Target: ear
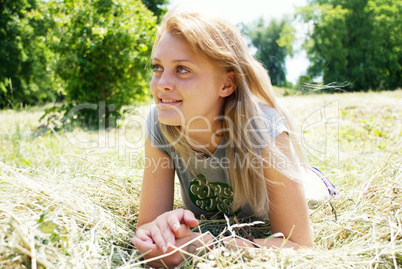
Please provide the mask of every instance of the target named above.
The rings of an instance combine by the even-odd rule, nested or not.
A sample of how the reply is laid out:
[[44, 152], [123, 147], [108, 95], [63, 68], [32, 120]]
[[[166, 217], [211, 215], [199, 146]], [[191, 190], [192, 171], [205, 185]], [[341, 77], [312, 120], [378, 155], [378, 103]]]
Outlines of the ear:
[[224, 85], [220, 91], [220, 95], [221, 97], [225, 97], [229, 96], [236, 90], [237, 86], [236, 76], [234, 72], [232, 71], [225, 74], [225, 76]]

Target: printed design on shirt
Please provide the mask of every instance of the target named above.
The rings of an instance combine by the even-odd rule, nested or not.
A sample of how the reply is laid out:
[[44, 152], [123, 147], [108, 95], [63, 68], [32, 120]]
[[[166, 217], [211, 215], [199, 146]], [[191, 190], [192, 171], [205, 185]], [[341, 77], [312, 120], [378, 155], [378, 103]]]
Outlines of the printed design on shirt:
[[232, 188], [228, 184], [219, 182], [208, 182], [204, 175], [200, 174], [191, 180], [189, 187], [189, 194], [190, 198], [194, 205], [203, 210], [216, 213], [221, 212], [229, 215], [233, 214], [232, 208], [233, 196], [233, 192]]

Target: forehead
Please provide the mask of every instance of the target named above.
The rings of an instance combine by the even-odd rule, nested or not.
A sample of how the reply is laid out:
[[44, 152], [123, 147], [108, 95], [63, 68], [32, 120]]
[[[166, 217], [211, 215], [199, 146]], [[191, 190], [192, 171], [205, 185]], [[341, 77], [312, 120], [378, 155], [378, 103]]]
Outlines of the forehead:
[[160, 59], [162, 58], [169, 59], [171, 58], [177, 60], [177, 58], [181, 58], [190, 60], [190, 59], [198, 61], [205, 61], [205, 58], [195, 53], [188, 44], [184, 38], [177, 36], [171, 34], [171, 33], [167, 32], [162, 35], [157, 46], [154, 54], [154, 58]]

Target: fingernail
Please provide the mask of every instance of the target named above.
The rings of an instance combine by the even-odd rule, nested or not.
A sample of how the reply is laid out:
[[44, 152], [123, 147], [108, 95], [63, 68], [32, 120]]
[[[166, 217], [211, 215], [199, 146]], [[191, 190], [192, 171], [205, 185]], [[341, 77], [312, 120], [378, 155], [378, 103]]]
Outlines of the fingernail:
[[180, 227], [177, 223], [173, 225], [173, 230], [175, 230], [175, 231], [179, 229], [179, 227]]
[[162, 248], [163, 253], [166, 253], [167, 249], [166, 245], [165, 247], [164, 245]]
[[146, 242], [151, 243], [153, 243], [153, 241], [149, 239], [147, 239]]

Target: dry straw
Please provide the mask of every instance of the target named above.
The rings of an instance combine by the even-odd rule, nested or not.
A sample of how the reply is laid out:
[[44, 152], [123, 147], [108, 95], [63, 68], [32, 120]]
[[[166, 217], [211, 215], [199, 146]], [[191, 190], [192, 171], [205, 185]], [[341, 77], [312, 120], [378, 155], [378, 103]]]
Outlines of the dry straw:
[[[141, 128], [133, 126], [118, 130], [109, 130], [99, 133], [75, 130], [73, 134], [83, 140], [95, 140], [100, 137], [110, 137], [119, 138], [120, 146], [85, 149], [72, 145], [64, 132], [56, 133], [51, 130], [39, 131], [37, 121], [42, 113], [41, 109], [30, 111], [1, 111], [0, 150], [0, 268], [126, 268], [141, 267], [144, 263], [139, 252], [134, 249], [129, 240], [135, 234], [142, 169], [140, 158], [131, 159], [119, 151], [124, 139], [131, 141], [142, 134]], [[336, 99], [339, 103], [338, 125], [340, 157], [337, 166], [325, 166], [316, 159], [311, 160], [332, 178], [340, 191], [340, 195], [311, 211], [315, 247], [295, 251], [291, 249], [241, 248], [230, 250], [221, 246], [209, 251], [210, 246], [204, 246], [195, 254], [186, 253], [185, 247], [175, 250], [189, 256], [182, 268], [399, 268], [402, 264], [402, 179], [401, 164], [402, 108], [396, 104], [402, 99], [402, 91], [380, 93], [298, 96], [283, 99], [298, 117], [300, 122], [311, 113], [307, 108], [319, 107]], [[232, 219], [228, 222], [224, 220], [203, 220], [201, 228], [215, 233], [218, 239], [230, 236], [242, 236]], [[261, 226], [245, 227], [254, 237], [261, 237]], [[142, 148], [135, 148], [131, 153], [142, 156]], [[175, 205], [181, 207], [177, 191]], [[316, 136], [322, 135], [326, 130], [318, 130]]]

